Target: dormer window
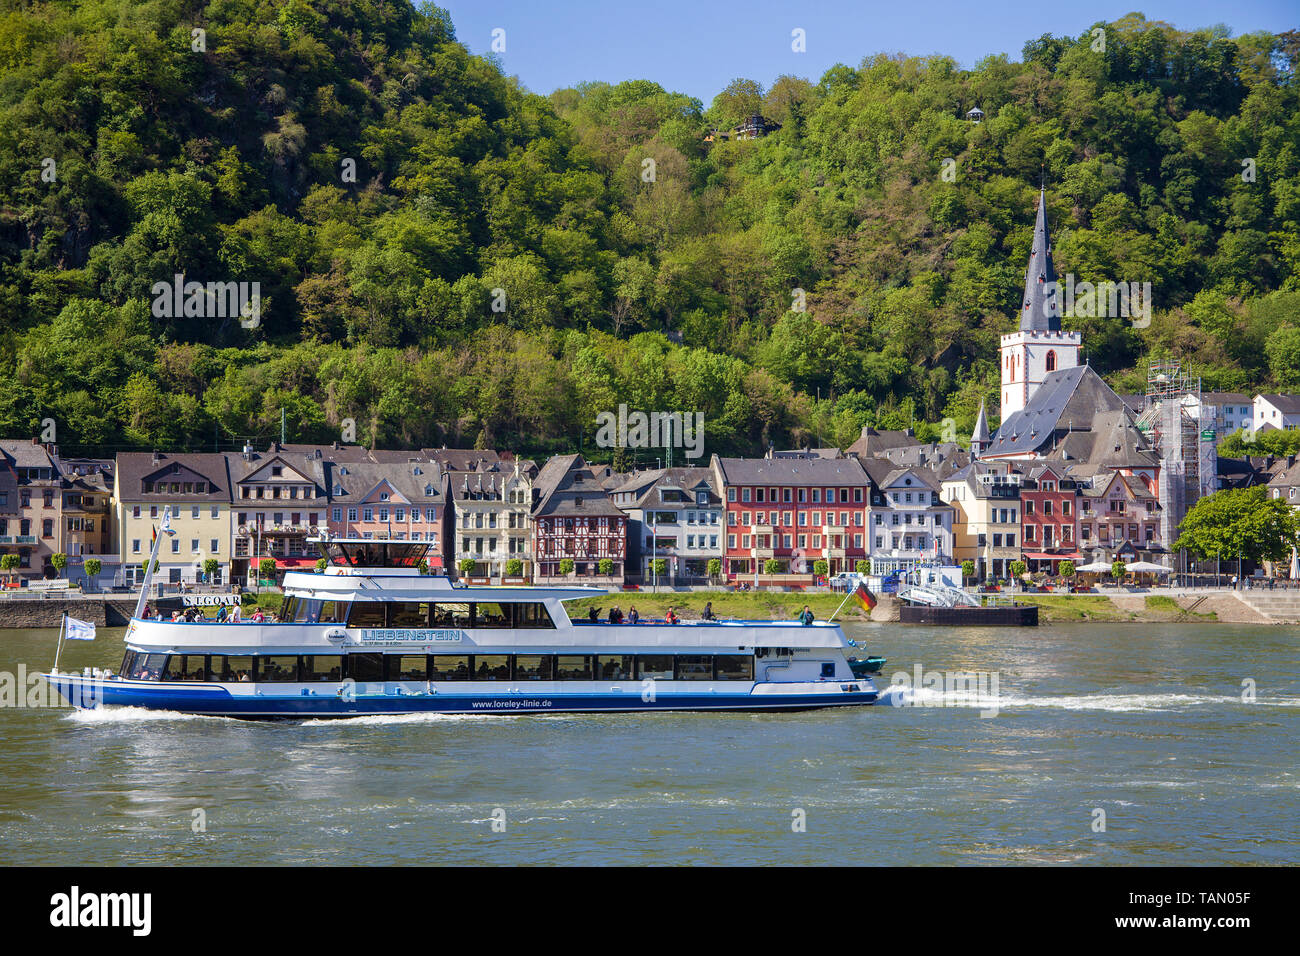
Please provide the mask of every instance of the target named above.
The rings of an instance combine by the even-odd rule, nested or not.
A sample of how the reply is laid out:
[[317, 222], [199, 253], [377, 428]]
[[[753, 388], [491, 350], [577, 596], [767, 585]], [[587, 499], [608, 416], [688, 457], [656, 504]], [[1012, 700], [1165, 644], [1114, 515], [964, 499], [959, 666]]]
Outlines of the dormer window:
[[390, 496], [387, 492], [381, 492], [379, 498], [380, 501], [388, 501]]

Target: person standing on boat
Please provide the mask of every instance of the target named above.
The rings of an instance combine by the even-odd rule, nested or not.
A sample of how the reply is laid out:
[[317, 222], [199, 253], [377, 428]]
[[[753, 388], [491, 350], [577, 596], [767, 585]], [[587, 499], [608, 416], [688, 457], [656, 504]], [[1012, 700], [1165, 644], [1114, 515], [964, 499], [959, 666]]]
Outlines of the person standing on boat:
[[678, 624], [679, 620], [672, 607], [669, 607], [666, 614], [665, 620], [667, 624], [674, 625]]
[[634, 606], [630, 606], [627, 618], [628, 623], [634, 625], [639, 623], [639, 615]]
[[806, 604], [798, 619], [802, 625], [807, 626], [811, 625], [813, 623], [814, 617], [813, 613]]

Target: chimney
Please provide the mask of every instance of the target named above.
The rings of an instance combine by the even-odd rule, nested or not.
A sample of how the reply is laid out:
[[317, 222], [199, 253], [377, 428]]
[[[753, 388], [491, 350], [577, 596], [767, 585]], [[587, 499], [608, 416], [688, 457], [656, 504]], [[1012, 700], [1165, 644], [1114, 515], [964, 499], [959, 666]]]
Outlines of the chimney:
[[242, 455], [245, 461], [251, 461], [253, 454], [253, 449], [250, 442], [246, 441], [243, 446]]

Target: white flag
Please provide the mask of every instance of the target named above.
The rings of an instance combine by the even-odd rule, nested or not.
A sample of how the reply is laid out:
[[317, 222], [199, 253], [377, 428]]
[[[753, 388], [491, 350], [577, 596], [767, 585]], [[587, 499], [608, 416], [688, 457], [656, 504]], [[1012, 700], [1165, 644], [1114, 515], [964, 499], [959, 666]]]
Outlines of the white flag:
[[96, 624], [68, 617], [66, 621], [66, 639], [71, 640], [94, 640], [96, 636]]

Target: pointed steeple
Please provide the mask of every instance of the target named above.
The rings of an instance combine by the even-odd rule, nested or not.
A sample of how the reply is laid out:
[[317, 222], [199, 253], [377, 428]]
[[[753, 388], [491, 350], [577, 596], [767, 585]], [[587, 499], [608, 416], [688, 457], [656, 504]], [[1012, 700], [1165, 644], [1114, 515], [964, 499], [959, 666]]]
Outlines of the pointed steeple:
[[1027, 271], [1019, 328], [1023, 331], [1061, 331], [1060, 303], [1052, 257], [1045, 205], [1045, 189], [1041, 189], [1032, 249]]
[[984, 402], [982, 401], [972, 436], [970, 445], [971, 453], [977, 457], [991, 442], [990, 430], [988, 425]]

